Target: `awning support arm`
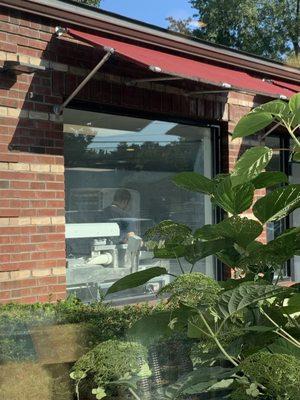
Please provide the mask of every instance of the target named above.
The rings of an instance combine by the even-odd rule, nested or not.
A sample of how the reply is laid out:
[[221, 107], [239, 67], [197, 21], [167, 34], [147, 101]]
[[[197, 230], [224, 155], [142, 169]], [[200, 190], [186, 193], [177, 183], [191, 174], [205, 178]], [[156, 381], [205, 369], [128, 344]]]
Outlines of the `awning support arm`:
[[54, 105], [53, 110], [56, 115], [60, 115], [65, 107], [70, 103], [70, 102], [79, 92], [86, 84], [98, 71], [106, 62], [111, 56], [114, 52], [114, 49], [109, 47], [103, 47], [106, 52], [106, 53], [102, 59], [100, 61], [94, 68], [79, 85], [69, 96], [64, 102], [63, 104], [59, 105]]
[[261, 136], [259, 140], [260, 144], [264, 141], [267, 136], [269, 135], [281, 125], [282, 124], [278, 123], [276, 124], [271, 128], [263, 135]]
[[201, 91], [193, 92], [189, 92], [184, 95], [188, 96], [195, 96], [207, 94], [214, 94], [227, 93], [233, 90], [229, 88], [228, 89], [218, 90], [211, 90]]
[[133, 86], [139, 83], [152, 82], [168, 81], [172, 81], [181, 80], [184, 78], [178, 77], [161, 77], [159, 78], [147, 78], [141, 79], [129, 80], [126, 82], [125, 82], [127, 86]]

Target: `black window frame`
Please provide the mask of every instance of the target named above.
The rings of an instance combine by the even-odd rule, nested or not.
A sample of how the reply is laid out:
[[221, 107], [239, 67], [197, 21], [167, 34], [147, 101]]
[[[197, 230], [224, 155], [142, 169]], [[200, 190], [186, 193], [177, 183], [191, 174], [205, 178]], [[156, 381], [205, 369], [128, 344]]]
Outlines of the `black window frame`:
[[[173, 115], [167, 115], [163, 113], [155, 113], [137, 109], [133, 109], [111, 105], [105, 105], [97, 103], [79, 100], [74, 100], [69, 103], [68, 108], [72, 109], [123, 116], [134, 118], [141, 118], [166, 122], [172, 122], [187, 125], [210, 128], [212, 134], [211, 143], [211, 163], [212, 177], [213, 177], [222, 172], [228, 167], [223, 165], [222, 164], [222, 159], [224, 151], [222, 140], [222, 134], [224, 130], [227, 132], [227, 128], [223, 128], [222, 123], [212, 123], [212, 121], [202, 119], [177, 117]], [[215, 273], [215, 279], [218, 281], [222, 281], [226, 276], [226, 267], [218, 260], [214, 256], [213, 266]], [[217, 207], [212, 209], [212, 223], [219, 223], [223, 218], [222, 210]], [[227, 148], [227, 154], [229, 151], [228, 146]]]

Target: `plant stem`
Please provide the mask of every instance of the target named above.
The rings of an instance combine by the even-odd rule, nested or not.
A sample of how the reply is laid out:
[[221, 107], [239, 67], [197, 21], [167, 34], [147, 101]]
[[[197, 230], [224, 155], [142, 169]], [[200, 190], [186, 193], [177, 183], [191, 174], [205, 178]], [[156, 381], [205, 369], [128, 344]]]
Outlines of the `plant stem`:
[[236, 367], [239, 365], [226, 351], [222, 345], [219, 341], [217, 337], [214, 333], [204, 317], [201, 313], [199, 314], [201, 318], [209, 333], [225, 357]]
[[287, 313], [286, 315], [291, 324], [293, 324], [296, 328], [300, 329], [300, 326], [296, 320], [289, 315]]
[[276, 334], [282, 338], [296, 347], [299, 347], [294, 343], [296, 342], [294, 342], [284, 335], [284, 334], [277, 330], [278, 331], [275, 331]]
[[192, 273], [194, 269], [195, 265], [195, 262], [194, 265], [193, 263], [189, 272], [190, 273]]
[[299, 348], [300, 348], [300, 342], [299, 342], [287, 332], [274, 321], [261, 307], [260, 309], [261, 313], [278, 329], [278, 331], [277, 333], [295, 346]]
[[183, 274], [185, 274], [185, 272], [183, 268], [180, 260], [177, 256], [175, 252], [175, 254], [176, 258], [182, 273]]
[[129, 388], [129, 390], [133, 397], [137, 400], [142, 400], [140, 398], [135, 392], [132, 388]]
[[80, 400], [79, 388], [79, 384], [81, 380], [81, 378], [76, 384], [75, 389], [77, 400]]
[[206, 336], [210, 338], [214, 338], [212, 336], [203, 330], [193, 323], [194, 322], [189, 321], [189, 322], [193, 327]]
[[295, 135], [292, 130], [289, 129], [289, 132], [292, 137], [294, 141], [297, 145], [299, 148], [300, 146], [300, 142]]
[[293, 129], [291, 128], [289, 124], [285, 123], [284, 124], [285, 126], [291, 136], [298, 147], [300, 147], [300, 142], [294, 133]]

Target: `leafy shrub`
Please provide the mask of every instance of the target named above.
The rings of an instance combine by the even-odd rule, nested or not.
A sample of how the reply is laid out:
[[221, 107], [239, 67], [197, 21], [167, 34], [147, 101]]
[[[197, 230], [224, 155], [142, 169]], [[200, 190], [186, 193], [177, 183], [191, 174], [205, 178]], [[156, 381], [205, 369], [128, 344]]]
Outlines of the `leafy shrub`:
[[245, 359], [240, 365], [239, 368], [244, 374], [250, 377], [253, 381], [258, 382], [266, 388], [265, 399], [272, 400], [277, 399], [298, 400], [300, 397], [300, 388], [299, 384], [300, 380], [300, 361], [293, 356], [284, 354], [273, 354], [265, 352], [258, 352]]
[[147, 351], [145, 347], [140, 344], [133, 342], [124, 342], [116, 340], [109, 340], [98, 345], [83, 356], [76, 362], [73, 368], [73, 372], [78, 376], [83, 372], [93, 376], [95, 383], [100, 386], [111, 381], [116, 381], [128, 374], [132, 375], [139, 372], [143, 363], [145, 363], [147, 359]]
[[159, 295], [166, 294], [170, 296], [169, 301], [170, 305], [178, 306], [181, 303], [195, 307], [200, 305], [208, 307], [214, 305], [218, 298], [218, 296], [222, 289], [218, 283], [210, 277], [198, 272], [193, 272], [195, 273], [186, 274], [176, 277], [173, 282], [165, 286], [160, 290]]
[[[230, 396], [230, 400], [253, 400], [253, 398], [252, 396], [247, 394], [246, 392], [246, 388], [244, 387], [239, 387], [233, 391]], [[261, 396], [260, 399], [262, 399]]]
[[116, 340], [109, 340], [98, 345], [79, 359], [75, 364], [70, 375], [70, 377], [76, 381], [76, 387], [77, 399], [79, 399], [79, 393], [83, 392], [86, 397], [86, 393], [91, 392], [99, 399], [112, 395], [112, 396], [120, 394], [118, 390], [127, 388], [130, 392], [135, 394], [134, 397], [139, 398], [135, 392], [138, 389], [137, 382], [152, 375], [147, 360], [148, 356], [147, 349], [141, 344], [134, 342], [128, 342]]
[[35, 360], [35, 353], [30, 334], [31, 327], [59, 324], [85, 323], [87, 326], [88, 341], [91, 348], [98, 343], [109, 339], [122, 338], [130, 326], [139, 319], [154, 312], [156, 308], [146, 305], [139, 305], [127, 306], [123, 308], [114, 308], [100, 302], [86, 305], [74, 298], [54, 304], [51, 303], [27, 305], [11, 304], [1, 306], [0, 311], [0, 364], [10, 361], [21, 360]]

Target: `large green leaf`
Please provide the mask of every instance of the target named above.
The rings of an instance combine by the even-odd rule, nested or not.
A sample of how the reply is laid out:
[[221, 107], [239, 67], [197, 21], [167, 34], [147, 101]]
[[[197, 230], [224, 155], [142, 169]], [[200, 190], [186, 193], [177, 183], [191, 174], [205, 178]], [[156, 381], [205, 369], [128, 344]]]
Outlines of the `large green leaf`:
[[183, 224], [168, 220], [161, 222], [157, 225], [147, 231], [145, 235], [146, 244], [148, 248], [154, 252], [154, 257], [159, 258], [164, 258], [166, 259], [183, 257], [186, 253], [186, 246], [191, 244], [194, 239], [190, 228]]
[[175, 310], [157, 311], [136, 321], [126, 332], [127, 337], [131, 340], [140, 342], [147, 346], [149, 346], [163, 337], [167, 337], [173, 335], [177, 332], [182, 332], [182, 330], [186, 329], [188, 323], [188, 319], [195, 313], [194, 309], [182, 305]]
[[261, 244], [251, 249], [246, 249], [249, 251], [249, 255], [240, 259], [238, 263], [239, 267], [245, 270], [249, 270], [253, 272], [265, 272], [270, 269], [275, 270], [279, 268], [287, 261], [295, 255], [300, 248], [300, 228], [292, 228], [265, 245]]
[[211, 194], [212, 193], [214, 189], [214, 185], [213, 181], [209, 179], [204, 176], [194, 172], [183, 172], [178, 174], [173, 178], [173, 182], [178, 186], [187, 190], [194, 192], [199, 192], [207, 194]]
[[288, 183], [288, 178], [286, 174], [282, 172], [278, 171], [275, 172], [271, 171], [264, 171], [266, 172], [261, 172], [252, 182], [256, 190], [257, 189], [264, 188], [268, 188], [277, 185], [277, 184]]
[[159, 339], [163, 337], [167, 337], [174, 333], [169, 326], [169, 324], [174, 317], [172, 317], [172, 311], [163, 311], [161, 312], [157, 312], [151, 315], [146, 316], [134, 323], [132, 327], [127, 331], [127, 335], [130, 340], [138, 341], [147, 346], [153, 343]]
[[145, 240], [154, 242], [165, 241], [171, 242], [174, 238], [178, 238], [178, 236], [182, 237], [183, 239], [187, 236], [191, 234], [191, 229], [187, 225], [169, 220], [165, 220], [156, 225], [148, 230], [145, 235]]
[[265, 197], [261, 198], [254, 204], [253, 208], [253, 212], [256, 217], [263, 223], [279, 220], [285, 217], [290, 213], [300, 206], [300, 185], [294, 184], [296, 185], [291, 185], [281, 188], [279, 188], [266, 195]]
[[292, 96], [289, 102], [289, 107], [293, 114], [292, 127], [295, 128], [299, 125], [300, 125], [300, 93], [296, 94], [297, 95]]
[[239, 252], [236, 250], [234, 246], [230, 246], [232, 247], [229, 247], [220, 251], [221, 252], [216, 253], [216, 257], [223, 263], [229, 267], [234, 268], [232, 267], [236, 267], [239, 263], [240, 257], [241, 257]]
[[300, 313], [300, 293], [295, 293], [290, 297], [287, 299], [286, 299], [284, 307], [282, 308], [282, 312], [285, 314], [291, 314]]
[[153, 249], [153, 252], [154, 258], [163, 259], [177, 259], [185, 256], [187, 252], [187, 247], [183, 245], [177, 244], [179, 245], [170, 245], [167, 247], [157, 247]]
[[232, 185], [233, 187], [250, 181], [259, 175], [265, 168], [270, 161], [273, 153], [271, 148], [265, 147], [253, 147], [245, 152], [240, 158], [237, 162], [231, 176]]
[[269, 102], [268, 102], [257, 107], [252, 110], [251, 113], [259, 113], [266, 112], [270, 113], [275, 116], [280, 116], [285, 115], [287, 107], [288, 107], [287, 103], [281, 100], [274, 100]]
[[126, 276], [122, 278], [113, 284], [107, 291], [106, 295], [125, 290], [137, 287], [144, 284], [150, 280], [156, 277], [168, 274], [168, 272], [165, 268], [159, 267], [152, 267], [154, 268], [149, 268], [142, 271], [136, 272]]
[[260, 301], [277, 295], [283, 293], [285, 289], [277, 286], [271, 285], [248, 283], [244, 283], [231, 290], [221, 293], [218, 305], [221, 312], [226, 319], [241, 311], [247, 307], [255, 304]]
[[267, 346], [267, 350], [275, 354], [285, 354], [294, 356], [300, 359], [300, 349], [295, 346], [286, 340], [282, 338], [279, 338], [271, 344]]
[[225, 238], [229, 239], [243, 247], [245, 247], [254, 240], [262, 233], [263, 229], [262, 225], [258, 222], [247, 218], [242, 218], [238, 216], [234, 216], [224, 220], [217, 224], [213, 225], [206, 225], [195, 232], [194, 236], [204, 239], [211, 238]]
[[289, 103], [289, 107], [292, 112], [295, 113], [300, 109], [300, 93], [297, 93], [290, 98]]
[[[230, 368], [225, 368], [217, 366], [215, 367], [201, 367], [190, 372], [184, 375], [176, 382], [165, 389], [164, 394], [159, 397], [161, 399], [171, 399], [173, 400], [182, 398], [183, 395], [198, 394], [205, 392], [211, 387], [221, 380], [228, 378], [234, 374], [235, 370]], [[224, 389], [224, 385], [223, 387], [218, 389]], [[218, 388], [214, 389], [217, 390]]]
[[239, 214], [245, 211], [251, 207], [253, 201], [254, 191], [254, 186], [249, 182], [238, 186], [232, 187], [232, 182], [230, 177], [227, 177], [217, 184], [214, 192], [213, 201], [227, 212], [233, 214]]
[[292, 123], [292, 128], [295, 128], [300, 125], [300, 107], [299, 107], [294, 114], [294, 115]]
[[206, 241], [196, 240], [194, 244], [188, 247], [187, 246], [187, 251], [185, 257], [187, 261], [193, 264], [199, 260], [209, 256], [214, 255], [222, 250], [232, 246], [232, 241], [224, 238], [219, 239], [215, 239]]
[[258, 113], [252, 113], [248, 114], [240, 119], [234, 130], [232, 138], [235, 139], [235, 138], [248, 136], [256, 133], [268, 126], [274, 119], [271, 113], [267, 112], [262, 112]]

